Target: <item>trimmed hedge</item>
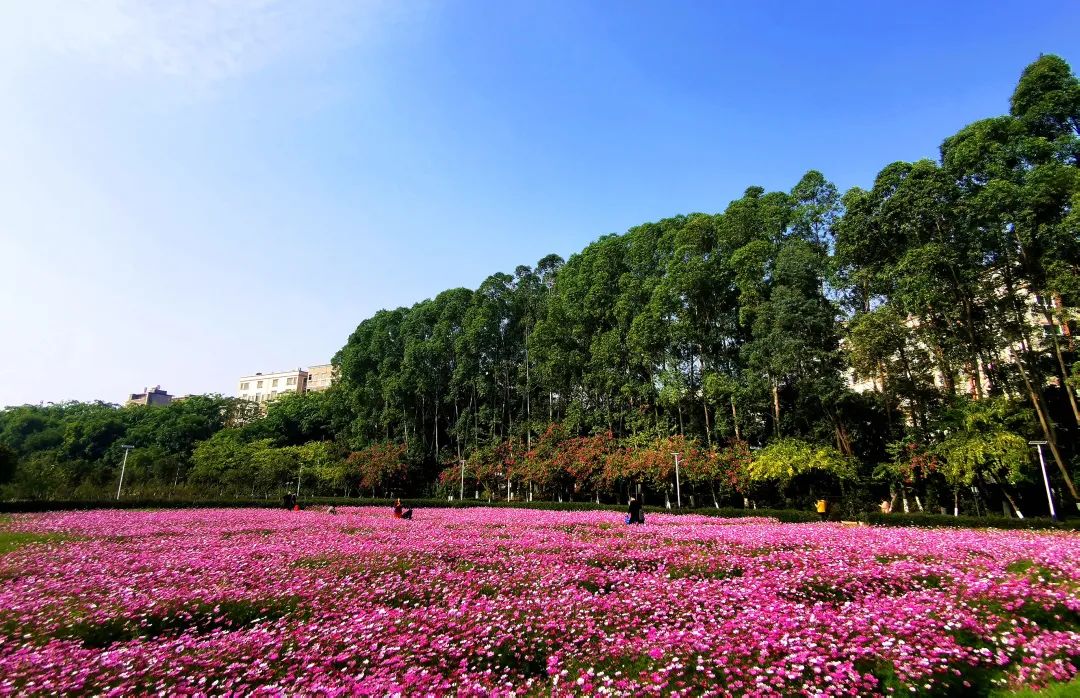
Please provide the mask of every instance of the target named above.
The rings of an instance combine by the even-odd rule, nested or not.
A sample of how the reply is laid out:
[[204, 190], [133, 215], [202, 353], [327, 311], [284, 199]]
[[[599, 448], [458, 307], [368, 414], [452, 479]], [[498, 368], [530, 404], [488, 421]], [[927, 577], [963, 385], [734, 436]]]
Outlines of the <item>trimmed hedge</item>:
[[[231, 499], [223, 500], [30, 500], [0, 502], [0, 513], [29, 513], [55, 511], [77, 511], [97, 509], [139, 510], [144, 509], [219, 508], [282, 508], [281, 500], [259, 499]], [[406, 506], [414, 509], [437, 508], [517, 508], [544, 511], [601, 511], [626, 512], [626, 504], [598, 504], [592, 501], [568, 502], [539, 501], [533, 502], [486, 501], [482, 499], [448, 500], [427, 498], [423, 499], [403, 499]], [[692, 514], [724, 518], [742, 518], [747, 517], [772, 518], [784, 522], [796, 523], [818, 521], [818, 516], [812, 512], [794, 510], [721, 508], [669, 509], [658, 506], [644, 506], [643, 511], [647, 514], [671, 513], [676, 514]], [[299, 500], [302, 507], [330, 506], [349, 506], [392, 507], [394, 500], [386, 498], [342, 498], [314, 497]]]
[[1021, 530], [1048, 529], [1066, 530], [1080, 530], [1080, 520], [1053, 521], [1047, 518], [1024, 518], [957, 516], [935, 514], [869, 513], [860, 518], [863, 522], [876, 526], [901, 527], [990, 528]]
[[0, 513], [32, 513], [56, 511], [80, 511], [100, 509], [138, 510], [147, 509], [225, 508], [282, 508], [281, 501], [259, 499], [259, 500], [78, 500], [28, 500], [0, 501]]
[[746, 509], [726, 507], [724, 508], [705, 508], [687, 509], [678, 513], [687, 513], [724, 518], [771, 518], [786, 523], [804, 523], [820, 521], [819, 515], [810, 511], [783, 509]]
[[[282, 501], [267, 499], [240, 499], [208, 500], [48, 500], [0, 501], [0, 513], [24, 513], [102, 509], [138, 510], [143, 509], [224, 508], [282, 508]], [[989, 528], [1027, 530], [1041, 529], [1080, 530], [1080, 520], [1057, 522], [1044, 518], [1021, 518], [954, 516], [932, 514], [868, 513], [860, 517], [859, 521], [873, 526], [908, 527]], [[625, 504], [598, 504], [592, 501], [570, 502], [511, 502], [468, 499], [450, 501], [442, 499], [404, 499], [406, 505], [414, 509], [437, 508], [517, 508], [544, 511], [596, 511], [626, 512]], [[818, 521], [820, 517], [814, 512], [802, 510], [722, 508], [668, 509], [657, 506], [643, 507], [645, 514], [671, 513], [676, 514], [692, 514], [723, 518], [741, 518], [752, 517], [769, 518], [788, 523], [805, 523]], [[392, 507], [393, 499], [341, 498], [314, 497], [300, 500], [301, 507], [331, 506], [351, 506]]]

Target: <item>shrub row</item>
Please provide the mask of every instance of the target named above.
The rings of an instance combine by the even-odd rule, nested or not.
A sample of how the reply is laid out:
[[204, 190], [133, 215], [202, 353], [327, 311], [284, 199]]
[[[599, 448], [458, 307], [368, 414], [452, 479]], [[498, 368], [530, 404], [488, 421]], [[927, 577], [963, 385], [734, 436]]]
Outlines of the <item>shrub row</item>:
[[990, 516], [990, 517], [956, 516], [936, 514], [868, 513], [859, 518], [864, 522], [876, 526], [909, 527], [990, 528], [1020, 530], [1045, 529], [1080, 530], [1080, 520], [1055, 521], [1043, 517], [1022, 519]]
[[130, 510], [153, 509], [218, 508], [281, 508], [282, 502], [262, 499], [252, 500], [168, 500], [144, 499], [138, 500], [30, 500], [0, 501], [0, 513], [28, 513], [66, 511], [77, 511], [99, 509], [115, 509]]
[[[199, 508], [278, 508], [283, 505], [280, 501], [267, 499], [145, 500], [32, 500], [0, 501], [0, 513], [28, 513], [54, 511], [73, 511], [97, 509], [121, 509], [125, 510]], [[626, 504], [598, 504], [592, 501], [570, 502], [554, 502], [550, 501], [522, 502], [488, 501], [481, 499], [449, 500], [428, 498], [404, 500], [407, 506], [415, 509], [434, 508], [471, 508], [482, 507], [505, 508], [521, 508], [545, 511], [589, 511], [598, 510], [626, 512]], [[670, 513], [687, 513], [725, 518], [757, 517], [772, 518], [785, 522], [810, 522], [819, 519], [815, 513], [796, 510], [724, 508], [667, 509], [659, 506], [645, 506], [645, 514]], [[358, 506], [391, 507], [394, 500], [386, 498], [340, 498], [315, 497], [301, 499], [302, 507], [323, 506]]]
[[[208, 500], [24, 500], [0, 502], [0, 513], [22, 513], [103, 509], [126, 509], [235, 508], [278, 508], [283, 505], [279, 500], [261, 499], [238, 499]], [[1080, 520], [1057, 522], [1044, 518], [971, 517], [931, 514], [869, 513], [861, 516], [859, 521], [874, 526], [905, 527], [925, 527], [1080, 530]], [[507, 502], [479, 500], [409, 499], [405, 503], [413, 509], [436, 508], [472, 508], [476, 507], [521, 508], [545, 511], [580, 511], [599, 510], [623, 512], [627, 509], [624, 504], [599, 504], [590, 501], [576, 502]], [[724, 518], [761, 517], [792, 523], [814, 522], [819, 519], [815, 513], [803, 510], [723, 508], [667, 509], [663, 507], [645, 506], [644, 513], [687, 513]], [[392, 499], [337, 498], [316, 498], [301, 499], [301, 506], [359, 506], [392, 507]]]

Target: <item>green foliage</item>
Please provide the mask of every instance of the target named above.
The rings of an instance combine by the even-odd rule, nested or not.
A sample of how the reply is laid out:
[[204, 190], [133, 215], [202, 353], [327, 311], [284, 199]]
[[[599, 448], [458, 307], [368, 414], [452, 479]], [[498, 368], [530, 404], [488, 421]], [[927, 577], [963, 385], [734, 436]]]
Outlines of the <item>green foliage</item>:
[[46, 534], [19, 532], [14, 531], [0, 530], [0, 556], [24, 546], [33, 544], [62, 542], [66, 538], [58, 534]]
[[796, 439], [789, 438], [776, 441], [755, 454], [748, 466], [748, 477], [753, 482], [775, 482], [783, 489], [797, 477], [808, 474], [830, 475], [840, 481], [853, 480], [857, 474], [856, 465], [853, 459], [844, 456], [832, 446], [820, 446]]
[[331, 440], [334, 436], [333, 429], [334, 409], [333, 394], [329, 392], [310, 392], [306, 393], [286, 393], [267, 405], [267, 411], [265, 417], [249, 423], [245, 426], [245, 437], [252, 440], [265, 438], [271, 440], [275, 446], [298, 446], [310, 442]]
[[[194, 396], [161, 408], [121, 408], [98, 401], [0, 409], [0, 497], [24, 499], [101, 496], [117, 484], [124, 443], [133, 446], [125, 476], [127, 496], [274, 497], [286, 489], [323, 494], [459, 492], [464, 460], [466, 489], [489, 498], [622, 499], [640, 486], [647, 497], [671, 496], [675, 452], [681, 453], [682, 491], [718, 505], [742, 498], [795, 502], [841, 489], [847, 514], [879, 496], [930, 499], [943, 492], [994, 498], [1020, 496], [1032, 473], [1027, 439], [1047, 440], [1054, 487], [1080, 497], [1071, 481], [1080, 453], [1076, 336], [1080, 283], [1080, 84], [1065, 60], [1043, 55], [1023, 71], [1010, 103], [1010, 113], [976, 121], [943, 140], [939, 159], [887, 164], [869, 187], [841, 193], [821, 172], [810, 170], [787, 192], [751, 186], [720, 213], [678, 215], [601, 237], [566, 260], [554, 255], [487, 277], [476, 289], [454, 288], [405, 308], [379, 311], [356, 327], [334, 359], [339, 378], [328, 392], [288, 395], [267, 406], [215, 396]], [[873, 382], [873, 391], [857, 395], [844, 384], [846, 375]]]
[[1080, 133], [1080, 87], [1068, 64], [1058, 56], [1044, 55], [1026, 68], [1011, 99], [1011, 114], [1022, 121], [1031, 132], [1050, 138], [1056, 138], [1063, 135]]
[[366, 492], [374, 492], [385, 491], [395, 486], [401, 487], [408, 471], [408, 464], [405, 458], [407, 446], [391, 442], [374, 443], [366, 448], [350, 453], [347, 459], [347, 467], [358, 476], [360, 490]]
[[1027, 438], [1010, 429], [1017, 428], [1027, 431], [1029, 415], [1007, 398], [1002, 397], [976, 401], [959, 401], [945, 418], [944, 423], [950, 431], [934, 451], [945, 460], [941, 472], [949, 485], [971, 485], [978, 477], [1015, 484], [1025, 478], [1031, 462]]
[[242, 600], [216, 600], [212, 602], [195, 602], [180, 608], [168, 609], [160, 608], [153, 613], [134, 618], [119, 616], [101, 621], [79, 621], [65, 628], [56, 636], [65, 639], [78, 640], [85, 648], [105, 648], [115, 643], [128, 641], [138, 638], [152, 638], [167, 635], [177, 635], [187, 632], [208, 632], [216, 630], [234, 630], [262, 622], [271, 622], [297, 612], [300, 599], [296, 597], [287, 596], [266, 599]]
[[1080, 676], [1067, 683], [1054, 682], [1042, 689], [1022, 688], [1011, 690], [997, 690], [990, 693], [991, 698], [1075, 698], [1080, 695]]
[[18, 461], [18, 456], [12, 448], [6, 445], [0, 444], [0, 486], [12, 480], [15, 474]]
[[982, 528], [995, 528], [1015, 530], [1034, 530], [1047, 529], [1080, 530], [1080, 522], [1075, 521], [1056, 522], [1047, 518], [1027, 518], [1023, 519], [999, 517], [955, 516], [931, 514], [912, 514], [892, 513], [888, 514], [866, 513], [860, 519], [870, 525], [896, 527]]

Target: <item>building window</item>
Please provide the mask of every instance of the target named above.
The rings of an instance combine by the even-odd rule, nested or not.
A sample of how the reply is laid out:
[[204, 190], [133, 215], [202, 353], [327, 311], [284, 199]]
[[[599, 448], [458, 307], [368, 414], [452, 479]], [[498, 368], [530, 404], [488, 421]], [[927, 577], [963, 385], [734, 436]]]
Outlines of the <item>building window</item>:
[[260, 393], [256, 393], [255, 398], [256, 402], [260, 402], [262, 399], [262, 394]]
[[273, 379], [272, 382], [272, 387], [277, 387], [279, 383], [279, 379]]
[[257, 383], [256, 387], [258, 388], [262, 388], [263, 386], [263, 381], [261, 380], [260, 379]]
[[296, 385], [296, 377], [290, 377], [288, 378], [287, 379], [287, 385]]
[[248, 382], [244, 382], [240, 384], [240, 390], [245, 391], [249, 389], [249, 384]]
[[271, 399], [275, 398], [278, 394], [278, 391], [272, 391], [270, 395]]

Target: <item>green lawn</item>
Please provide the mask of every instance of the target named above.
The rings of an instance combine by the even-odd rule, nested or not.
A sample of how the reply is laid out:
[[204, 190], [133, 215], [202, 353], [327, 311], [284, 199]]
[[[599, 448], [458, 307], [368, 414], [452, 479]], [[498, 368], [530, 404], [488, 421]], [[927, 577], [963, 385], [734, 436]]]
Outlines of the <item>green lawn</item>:
[[42, 543], [63, 541], [69, 538], [59, 534], [39, 534], [0, 530], [0, 555], [3, 555], [23, 546], [35, 543]]
[[1013, 691], [1006, 691], [996, 692], [992, 694], [992, 698], [1076, 698], [1080, 697], [1080, 678], [1065, 684], [1053, 684], [1041, 690], [1029, 689], [1020, 689]]

